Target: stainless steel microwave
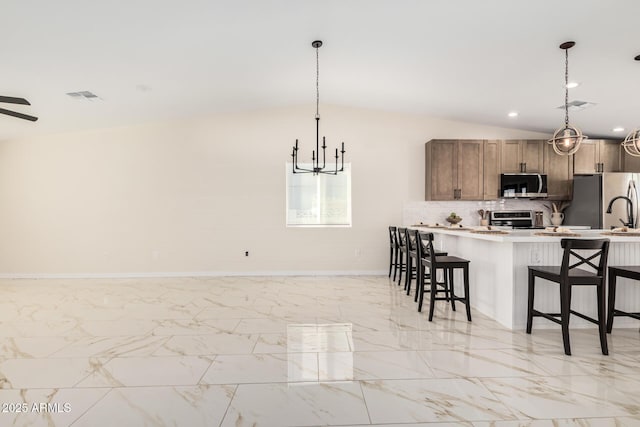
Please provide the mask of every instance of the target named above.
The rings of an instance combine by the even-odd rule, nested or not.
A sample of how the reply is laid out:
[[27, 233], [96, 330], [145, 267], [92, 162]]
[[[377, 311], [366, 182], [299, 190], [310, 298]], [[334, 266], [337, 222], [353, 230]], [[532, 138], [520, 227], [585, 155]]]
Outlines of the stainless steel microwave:
[[523, 173], [512, 173], [510, 174], [501, 174], [500, 181], [501, 197], [506, 198], [540, 198], [548, 196], [547, 189], [547, 175], [543, 174]]

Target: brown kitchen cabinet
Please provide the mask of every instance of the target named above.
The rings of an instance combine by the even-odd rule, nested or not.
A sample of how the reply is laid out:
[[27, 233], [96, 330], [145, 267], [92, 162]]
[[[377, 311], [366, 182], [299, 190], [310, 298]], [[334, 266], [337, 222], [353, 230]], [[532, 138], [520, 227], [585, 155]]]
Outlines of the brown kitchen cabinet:
[[484, 140], [432, 140], [426, 143], [425, 200], [483, 200], [483, 174]]
[[483, 200], [493, 200], [500, 197], [500, 185], [501, 163], [501, 141], [497, 140], [484, 140], [483, 155]]
[[621, 142], [616, 140], [588, 139], [581, 143], [579, 150], [573, 156], [573, 174], [587, 174], [607, 172], [618, 172], [622, 171], [622, 161]]
[[542, 173], [544, 166], [544, 155], [545, 141], [539, 140], [503, 140], [501, 146], [501, 163], [502, 173]]
[[633, 156], [628, 154], [622, 147], [621, 151], [623, 155], [623, 172], [629, 172], [640, 173], [640, 157]]
[[553, 145], [545, 144], [544, 167], [544, 172], [547, 176], [547, 187], [548, 199], [553, 200], [570, 200], [572, 197], [572, 183], [573, 179], [572, 168], [572, 161], [571, 156], [557, 154], [553, 149]]

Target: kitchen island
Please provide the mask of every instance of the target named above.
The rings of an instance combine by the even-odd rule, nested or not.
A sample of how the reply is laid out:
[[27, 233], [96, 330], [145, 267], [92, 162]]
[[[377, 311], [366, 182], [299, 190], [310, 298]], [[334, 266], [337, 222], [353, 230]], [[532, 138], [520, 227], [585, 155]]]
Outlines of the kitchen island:
[[[435, 248], [470, 260], [470, 298], [472, 307], [510, 329], [524, 329], [526, 324], [528, 265], [560, 265], [563, 251], [560, 245], [561, 236], [536, 236], [536, 230], [515, 230], [505, 234], [477, 234], [467, 230], [418, 226], [409, 226], [423, 232], [432, 232], [435, 236]], [[590, 239], [609, 238], [611, 242], [608, 265], [640, 265], [640, 236], [619, 236], [603, 235], [603, 230], [580, 230], [578, 238]], [[537, 278], [535, 302], [536, 309], [547, 312], [559, 312], [559, 286]], [[640, 311], [640, 283], [633, 285], [626, 279], [620, 279], [617, 288], [617, 307], [626, 311]], [[572, 296], [572, 309], [596, 317], [596, 296], [594, 287], [575, 287]], [[638, 324], [637, 320], [621, 317], [614, 322], [615, 328]], [[547, 319], [534, 318], [534, 328], [558, 327]], [[597, 327], [573, 315], [571, 321], [572, 327]], [[457, 287], [463, 283], [461, 277], [455, 276], [456, 293], [463, 293]]]

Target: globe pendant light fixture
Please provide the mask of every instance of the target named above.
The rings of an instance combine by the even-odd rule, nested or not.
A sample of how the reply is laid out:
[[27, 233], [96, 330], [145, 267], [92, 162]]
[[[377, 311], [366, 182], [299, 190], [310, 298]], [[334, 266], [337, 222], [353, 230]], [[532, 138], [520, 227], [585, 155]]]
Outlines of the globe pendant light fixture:
[[[315, 117], [316, 123], [316, 148], [312, 153], [312, 163], [311, 168], [298, 167], [298, 140], [297, 138], [291, 154], [292, 160], [292, 173], [313, 173], [314, 175], [323, 174], [330, 174], [337, 175], [338, 172], [344, 171], [344, 141], [342, 144], [340, 155], [338, 149], [335, 149], [335, 168], [332, 170], [325, 170], [326, 166], [326, 147], [325, 138], [323, 135], [322, 156], [322, 163], [320, 163], [319, 140], [319, 123], [320, 119], [319, 110], [319, 55], [318, 50], [322, 45], [322, 41], [317, 40], [312, 43], [312, 47], [316, 49], [316, 113]], [[338, 170], [338, 160], [341, 159], [341, 168]]]
[[626, 152], [631, 156], [640, 157], [640, 129], [635, 129], [627, 135], [625, 139], [622, 144]]
[[[626, 152], [631, 156], [640, 157], [640, 129], [636, 128], [628, 134], [622, 144]], [[640, 55], [637, 55], [633, 60], [640, 61]]]
[[555, 152], [560, 155], [571, 155], [578, 151], [579, 148], [582, 141], [589, 137], [583, 135], [579, 129], [569, 124], [568, 105], [568, 50], [576, 44], [572, 40], [561, 44], [559, 47], [565, 51], [565, 122], [564, 126], [558, 129], [550, 140], [547, 142], [552, 145]]

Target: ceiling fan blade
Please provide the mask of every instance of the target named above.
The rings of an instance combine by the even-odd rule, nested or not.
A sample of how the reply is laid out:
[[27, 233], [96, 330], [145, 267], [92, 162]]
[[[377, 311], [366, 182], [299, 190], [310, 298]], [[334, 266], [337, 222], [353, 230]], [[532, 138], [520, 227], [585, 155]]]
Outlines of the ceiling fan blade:
[[32, 105], [27, 100], [23, 98], [0, 96], [0, 102], [7, 103], [15, 104], [28, 105]]
[[39, 119], [36, 117], [32, 116], [13, 111], [0, 108], [0, 114], [4, 114], [15, 117], [31, 121], [36, 121]]

